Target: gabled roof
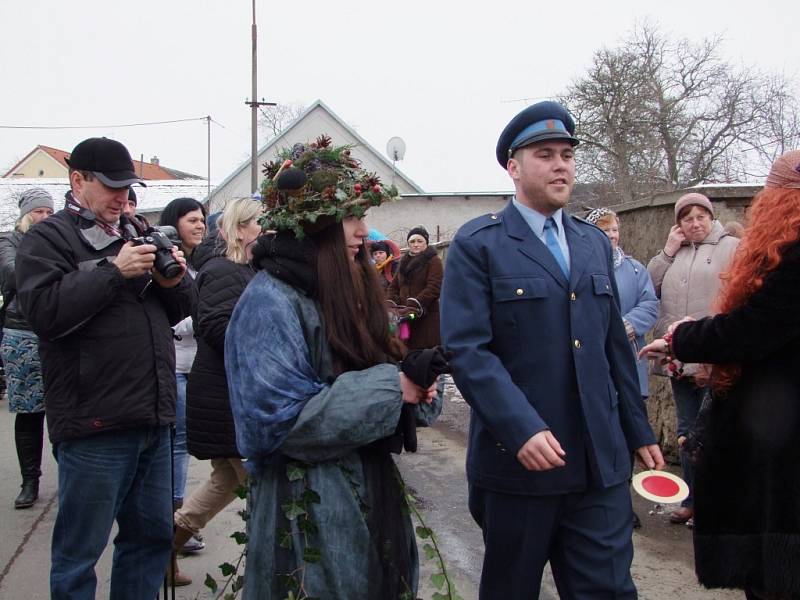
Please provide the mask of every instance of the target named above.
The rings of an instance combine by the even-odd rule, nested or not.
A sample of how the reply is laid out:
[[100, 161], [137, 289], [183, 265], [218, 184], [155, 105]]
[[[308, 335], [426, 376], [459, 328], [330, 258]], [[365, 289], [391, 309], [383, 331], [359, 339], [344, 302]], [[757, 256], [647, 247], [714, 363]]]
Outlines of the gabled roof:
[[[145, 180], [165, 180], [188, 179], [203, 179], [202, 177], [147, 162], [133, 160], [135, 171]], [[65, 160], [69, 158], [70, 153], [62, 150], [42, 145], [38, 145], [7, 172], [2, 177], [8, 177], [38, 151], [44, 152], [62, 165], [65, 169], [69, 168]]]
[[[403, 173], [381, 153], [374, 148], [323, 102], [318, 99], [313, 103], [298, 117], [278, 134], [259, 149], [257, 155], [260, 161], [263, 154], [267, 153], [270, 149], [283, 147], [288, 143], [284, 140], [292, 139], [292, 132], [303, 120], [317, 108], [321, 108], [332, 118], [363, 148], [389, 169], [394, 171], [395, 177], [403, 180], [406, 184], [419, 193], [424, 193], [421, 187]], [[250, 168], [251, 163], [248, 159], [215, 187], [217, 191], [224, 189], [226, 185], [244, 171]], [[259, 164], [259, 173], [262, 168]]]

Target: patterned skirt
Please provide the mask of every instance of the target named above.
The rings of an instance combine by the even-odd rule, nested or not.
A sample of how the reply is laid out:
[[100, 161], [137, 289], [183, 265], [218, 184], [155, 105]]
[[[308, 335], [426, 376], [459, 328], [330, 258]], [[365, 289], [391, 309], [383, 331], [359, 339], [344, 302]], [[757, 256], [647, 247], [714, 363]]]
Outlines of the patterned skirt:
[[4, 328], [0, 351], [4, 365], [9, 406], [9, 411], [13, 413], [35, 413], [44, 411], [44, 396], [41, 366], [38, 351], [38, 337], [30, 331]]

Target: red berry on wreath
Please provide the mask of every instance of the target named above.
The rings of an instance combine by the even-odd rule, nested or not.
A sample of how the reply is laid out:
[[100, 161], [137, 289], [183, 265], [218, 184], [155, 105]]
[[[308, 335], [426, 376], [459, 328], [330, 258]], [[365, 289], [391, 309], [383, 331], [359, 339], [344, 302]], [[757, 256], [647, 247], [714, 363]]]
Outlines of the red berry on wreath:
[[375, 184], [372, 189], [373, 192], [377, 194], [381, 193], [381, 189], [379, 185], [377, 184]]
[[361, 184], [357, 183], [354, 185], [354, 189], [357, 195], [360, 195], [362, 191], [362, 188]]

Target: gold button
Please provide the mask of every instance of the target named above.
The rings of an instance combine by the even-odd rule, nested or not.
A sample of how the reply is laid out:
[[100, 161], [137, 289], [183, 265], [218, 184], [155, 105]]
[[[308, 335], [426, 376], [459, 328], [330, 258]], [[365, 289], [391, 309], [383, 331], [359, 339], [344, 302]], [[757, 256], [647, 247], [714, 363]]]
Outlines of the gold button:
[[517, 288], [516, 291], [516, 295], [520, 296], [524, 294], [524, 290], [521, 288]]
[[574, 342], [574, 344], [575, 348], [579, 348], [581, 347], [581, 343], [580, 340], [576, 339]]
[[570, 299], [571, 301], [575, 301], [576, 300], [576, 296], [575, 292], [572, 292], [570, 295]]

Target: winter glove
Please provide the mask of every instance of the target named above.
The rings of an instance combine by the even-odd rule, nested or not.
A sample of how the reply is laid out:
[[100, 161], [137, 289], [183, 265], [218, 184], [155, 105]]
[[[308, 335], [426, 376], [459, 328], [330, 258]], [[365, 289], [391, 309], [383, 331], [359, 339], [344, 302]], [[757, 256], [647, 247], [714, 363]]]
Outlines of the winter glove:
[[409, 351], [404, 358], [401, 365], [401, 370], [412, 382], [421, 387], [427, 389], [434, 383], [439, 375], [451, 372], [448, 361], [452, 356], [452, 352], [446, 351], [440, 346], [428, 349]]

